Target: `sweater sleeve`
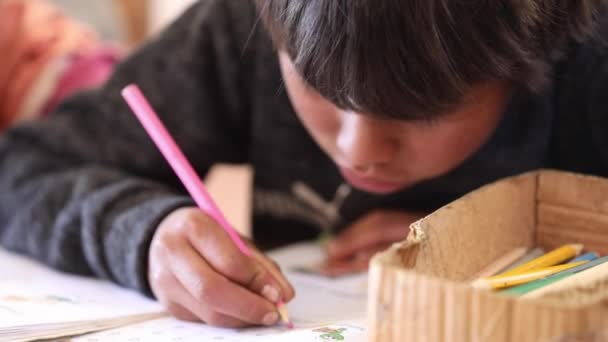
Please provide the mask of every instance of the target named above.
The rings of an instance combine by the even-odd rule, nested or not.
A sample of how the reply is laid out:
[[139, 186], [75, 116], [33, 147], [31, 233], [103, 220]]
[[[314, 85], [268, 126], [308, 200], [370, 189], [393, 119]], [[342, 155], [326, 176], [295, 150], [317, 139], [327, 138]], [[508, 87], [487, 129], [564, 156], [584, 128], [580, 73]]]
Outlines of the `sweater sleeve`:
[[122, 87], [133, 82], [138, 84], [201, 176], [216, 162], [238, 163], [247, 161], [248, 120], [246, 116], [246, 98], [241, 78], [241, 41], [228, 21], [239, 20], [240, 25], [247, 25], [251, 12], [246, 8], [237, 13], [230, 13], [223, 0], [206, 0], [196, 4], [157, 38], [150, 41], [118, 67], [108, 83], [98, 90], [80, 94], [67, 101], [45, 120], [20, 126], [7, 131], [0, 139], [0, 241], [4, 247], [32, 256], [53, 267], [65, 271], [99, 276], [150, 295], [146, 274], [148, 248], [156, 226], [169, 212], [181, 206], [193, 204], [160, 154], [120, 97]]

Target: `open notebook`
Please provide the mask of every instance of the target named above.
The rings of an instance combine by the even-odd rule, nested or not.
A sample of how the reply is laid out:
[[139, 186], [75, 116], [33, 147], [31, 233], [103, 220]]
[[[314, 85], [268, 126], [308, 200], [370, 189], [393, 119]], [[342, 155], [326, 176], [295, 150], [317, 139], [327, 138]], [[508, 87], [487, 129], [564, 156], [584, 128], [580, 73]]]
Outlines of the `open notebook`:
[[88, 333], [71, 339], [71, 341], [197, 341], [206, 340], [241, 341], [366, 341], [365, 315], [367, 278], [365, 274], [332, 279], [292, 271], [296, 267], [315, 264], [322, 259], [321, 249], [315, 244], [298, 244], [270, 252], [271, 256], [279, 263], [296, 290], [297, 296], [288, 306], [295, 329], [289, 330], [282, 326], [264, 328], [232, 329], [213, 328], [202, 324], [182, 322], [166, 316], [158, 304], [131, 291], [123, 289], [104, 281], [59, 273], [23, 257], [0, 250], [0, 267], [3, 271], [0, 277], [0, 341], [25, 341]]

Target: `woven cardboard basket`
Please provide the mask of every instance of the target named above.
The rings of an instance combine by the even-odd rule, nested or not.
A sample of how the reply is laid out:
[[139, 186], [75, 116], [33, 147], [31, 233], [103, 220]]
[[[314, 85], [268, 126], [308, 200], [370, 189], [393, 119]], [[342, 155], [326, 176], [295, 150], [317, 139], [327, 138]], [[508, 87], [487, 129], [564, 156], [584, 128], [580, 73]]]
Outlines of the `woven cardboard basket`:
[[486, 266], [515, 248], [540, 246], [548, 250], [567, 243], [584, 243], [585, 249], [608, 255], [608, 179], [547, 170], [541, 170], [502, 180], [481, 188], [442, 208], [412, 225], [408, 239], [375, 256], [372, 260], [370, 269], [369, 324], [371, 341], [469, 341], [518, 342], [531, 341], [608, 341], [608, 278], [566, 293], [537, 299], [512, 298], [490, 291], [471, 288], [469, 279]]

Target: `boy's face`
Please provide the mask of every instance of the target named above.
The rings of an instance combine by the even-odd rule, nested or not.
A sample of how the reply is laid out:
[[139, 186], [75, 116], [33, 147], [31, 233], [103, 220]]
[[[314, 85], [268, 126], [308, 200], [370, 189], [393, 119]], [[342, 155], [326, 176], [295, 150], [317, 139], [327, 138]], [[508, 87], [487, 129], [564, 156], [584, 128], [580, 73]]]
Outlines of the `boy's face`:
[[481, 147], [493, 132], [497, 126], [510, 93], [506, 82], [489, 82], [472, 88], [465, 96], [465, 100], [454, 110], [431, 122], [415, 122], [374, 118], [368, 115], [341, 110], [303, 82], [287, 54], [280, 51], [279, 56], [283, 78], [291, 101], [301, 121], [319, 145], [336, 163], [345, 179], [355, 187], [372, 193], [390, 193], [412, 185], [421, 181], [442, 175], [456, 167]]

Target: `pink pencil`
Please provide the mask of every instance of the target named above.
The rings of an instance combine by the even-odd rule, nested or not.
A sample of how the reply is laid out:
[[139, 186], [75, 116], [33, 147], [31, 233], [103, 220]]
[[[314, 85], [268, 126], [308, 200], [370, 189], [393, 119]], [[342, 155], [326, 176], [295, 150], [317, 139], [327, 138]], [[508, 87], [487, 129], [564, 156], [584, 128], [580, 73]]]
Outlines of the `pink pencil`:
[[[122, 95], [140, 122], [152, 139], [190, 194], [199, 208], [213, 219], [225, 230], [241, 252], [250, 258], [252, 255], [251, 251], [242, 240], [237, 232], [227, 220], [213, 200], [207, 191], [202, 181], [175, 142], [137, 85], [132, 84], [122, 89]], [[281, 317], [290, 328], [294, 325], [289, 321], [283, 301], [278, 301], [279, 312]]]

